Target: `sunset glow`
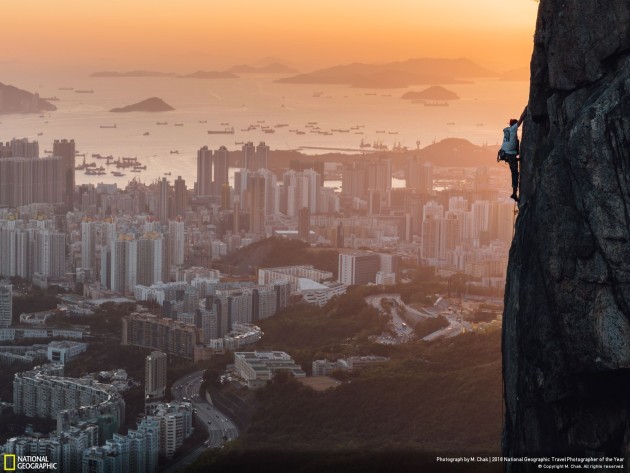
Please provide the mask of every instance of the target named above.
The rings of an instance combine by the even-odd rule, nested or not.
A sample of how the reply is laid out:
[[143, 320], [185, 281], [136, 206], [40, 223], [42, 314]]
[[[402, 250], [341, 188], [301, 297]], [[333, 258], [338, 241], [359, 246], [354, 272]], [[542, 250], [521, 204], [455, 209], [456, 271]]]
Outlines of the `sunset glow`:
[[[276, 56], [304, 67], [319, 67], [341, 62], [363, 61], [370, 62], [397, 60], [423, 56], [468, 57], [501, 71], [526, 65], [531, 51], [537, 3], [532, 0], [484, 0], [473, 2], [466, 0], [423, 1], [400, 0], [369, 2], [355, 0], [337, 1], [238, 0], [230, 2], [147, 0], [125, 1], [119, 0], [90, 2], [33, 0], [29, 2], [3, 2], [3, 27], [0, 33], [0, 43], [11, 46], [0, 50], [0, 61], [43, 62], [90, 68], [97, 64], [107, 67], [166, 67], [179, 70], [230, 66], [236, 62], [252, 61], [267, 56]], [[23, 28], [26, 23], [30, 27], [27, 35]]]

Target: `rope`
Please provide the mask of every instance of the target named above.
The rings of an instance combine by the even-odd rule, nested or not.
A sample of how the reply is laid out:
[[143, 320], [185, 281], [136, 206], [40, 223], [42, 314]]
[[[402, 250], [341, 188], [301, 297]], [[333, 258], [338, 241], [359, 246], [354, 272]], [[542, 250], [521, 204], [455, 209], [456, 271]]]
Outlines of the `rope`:
[[513, 228], [512, 239], [514, 238], [515, 230], [515, 224], [516, 216], [518, 215], [519, 211], [518, 207], [516, 202], [514, 203], [513, 214]]

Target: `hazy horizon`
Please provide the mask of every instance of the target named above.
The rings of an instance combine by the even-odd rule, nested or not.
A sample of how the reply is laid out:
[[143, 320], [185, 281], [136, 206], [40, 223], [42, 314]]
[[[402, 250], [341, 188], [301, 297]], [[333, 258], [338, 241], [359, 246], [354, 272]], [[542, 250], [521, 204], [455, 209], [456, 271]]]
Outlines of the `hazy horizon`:
[[11, 46], [0, 51], [0, 62], [5, 68], [5, 73], [22, 74], [43, 73], [87, 73], [99, 70], [122, 70], [145, 69], [180, 73], [198, 70], [224, 69], [237, 64], [253, 64], [266, 57], [273, 56], [305, 72], [342, 63], [362, 62], [379, 63], [423, 57], [466, 58], [499, 72], [527, 66], [531, 55], [537, 3], [532, 0], [503, 1], [499, 0], [483, 0], [472, 3], [462, 0], [446, 0], [437, 4], [426, 1], [395, 0], [366, 4], [353, 0], [340, 4], [327, 0], [311, 4], [273, 0], [263, 3], [249, 0], [213, 5], [197, 0], [182, 2], [137, 0], [132, 2], [114, 1], [79, 2], [63, 0], [54, 4], [41, 0], [5, 3], [3, 7], [4, 26], [0, 33], [0, 41]]

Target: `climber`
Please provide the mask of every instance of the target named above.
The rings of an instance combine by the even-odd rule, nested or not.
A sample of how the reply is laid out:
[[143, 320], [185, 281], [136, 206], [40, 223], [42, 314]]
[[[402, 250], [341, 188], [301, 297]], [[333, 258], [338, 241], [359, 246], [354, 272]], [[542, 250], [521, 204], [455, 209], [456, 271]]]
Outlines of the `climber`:
[[518, 128], [524, 120], [527, 110], [526, 106], [519, 119], [510, 119], [509, 126], [503, 129], [504, 136], [502, 145], [499, 151], [497, 161], [503, 160], [508, 163], [511, 171], [513, 192], [510, 197], [517, 202], [520, 200], [517, 194], [519, 182], [519, 166], [518, 161], [520, 161], [519, 152]]

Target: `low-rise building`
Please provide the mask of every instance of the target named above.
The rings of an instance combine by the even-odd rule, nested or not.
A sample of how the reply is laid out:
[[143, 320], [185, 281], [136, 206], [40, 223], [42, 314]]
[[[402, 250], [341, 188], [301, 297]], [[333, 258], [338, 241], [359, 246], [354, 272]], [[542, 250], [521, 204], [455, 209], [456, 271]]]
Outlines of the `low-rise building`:
[[312, 363], [312, 376], [327, 376], [338, 370], [347, 371], [359, 370], [368, 366], [388, 362], [389, 358], [378, 356], [370, 355], [368, 356], [356, 356], [345, 358], [341, 358], [333, 362], [327, 359], [314, 360]]
[[53, 341], [48, 344], [47, 355], [47, 359], [51, 362], [64, 364], [68, 361], [76, 357], [87, 350], [87, 343], [63, 340], [65, 341]]
[[20, 323], [30, 325], [38, 326], [42, 326], [46, 324], [46, 321], [56, 313], [56, 310], [43, 311], [32, 313], [21, 313], [19, 319]]
[[300, 265], [298, 266], [292, 266], [269, 268], [262, 268], [258, 270], [258, 284], [261, 285], [271, 284], [276, 281], [286, 281], [290, 283], [292, 293], [298, 291], [299, 283], [299, 279], [304, 278], [309, 279], [317, 282], [321, 282], [332, 278], [334, 273], [316, 269], [311, 265]]
[[235, 352], [234, 356], [235, 362], [235, 373], [251, 388], [255, 388], [264, 385], [266, 381], [271, 380], [275, 374], [280, 371], [285, 371], [290, 373], [295, 377], [306, 377], [305, 372], [294, 361], [287, 353], [279, 351], [256, 351], [252, 352]]

